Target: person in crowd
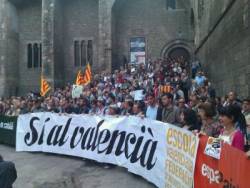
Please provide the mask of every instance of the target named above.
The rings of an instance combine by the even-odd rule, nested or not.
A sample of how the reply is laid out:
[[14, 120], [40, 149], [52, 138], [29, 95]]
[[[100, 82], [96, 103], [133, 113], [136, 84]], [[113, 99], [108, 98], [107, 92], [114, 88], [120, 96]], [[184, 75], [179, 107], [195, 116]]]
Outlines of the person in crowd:
[[131, 96], [127, 96], [123, 104], [122, 103], [121, 115], [132, 115], [133, 113], [133, 107], [134, 103], [132, 98]]
[[20, 114], [25, 114], [29, 112], [27, 104], [25, 100], [22, 100], [20, 103]]
[[181, 112], [180, 119], [182, 126], [182, 128], [187, 130], [192, 131], [199, 130], [197, 115], [195, 111], [191, 109], [185, 108], [187, 109], [185, 109]]
[[245, 151], [249, 151], [249, 158], [250, 156], [250, 117], [248, 114], [245, 118], [246, 122], [246, 127], [247, 125], [246, 132], [246, 140], [245, 147]]
[[181, 89], [180, 85], [177, 84], [175, 88], [174, 94], [174, 98], [177, 102], [180, 98], [184, 98], [184, 93]]
[[208, 136], [214, 137], [218, 137], [220, 134], [222, 129], [222, 125], [217, 121], [215, 117], [216, 115], [216, 110], [215, 106], [212, 103], [208, 102], [204, 102], [206, 103], [201, 103], [198, 107], [198, 113], [201, 119], [202, 123], [201, 129], [201, 133], [202, 133]]
[[92, 99], [91, 101], [91, 105], [90, 109], [89, 114], [96, 114], [98, 109], [97, 104], [97, 100], [96, 99]]
[[33, 101], [33, 106], [31, 110], [32, 113], [40, 112], [44, 112], [45, 111], [41, 104], [42, 103], [42, 99], [40, 98], [38, 98]]
[[198, 106], [200, 102], [199, 97], [198, 98], [197, 94], [193, 93], [190, 95], [190, 100], [189, 104], [191, 109], [193, 109], [197, 114], [198, 110]]
[[88, 103], [88, 102], [86, 98], [80, 98], [79, 101], [78, 105], [79, 107], [79, 114], [88, 114], [90, 109], [89, 110]]
[[188, 106], [185, 102], [185, 99], [184, 98], [180, 98], [177, 102], [177, 106], [180, 113], [184, 111], [184, 110], [188, 108]]
[[107, 108], [105, 106], [105, 102], [102, 96], [99, 96], [97, 100], [97, 108], [96, 115], [105, 115]]
[[15, 166], [15, 164], [11, 162], [5, 161], [4, 160], [2, 156], [0, 154], [0, 187], [3, 188], [12, 188], [12, 186], [17, 178], [17, 174]]
[[154, 94], [149, 94], [147, 97], [147, 104], [146, 113], [146, 117], [150, 119], [155, 120], [157, 119], [157, 115], [158, 107], [156, 103], [156, 100]]
[[230, 105], [234, 105], [235, 104], [240, 106], [239, 102], [237, 100], [237, 96], [236, 92], [232, 91], [231, 90], [228, 94], [226, 99], [223, 105], [225, 107]]
[[199, 71], [196, 76], [195, 79], [196, 84], [200, 87], [200, 86], [204, 86], [204, 83], [206, 79], [206, 77], [204, 76], [202, 71]]
[[161, 98], [162, 106], [162, 108], [159, 108], [157, 114], [158, 112], [158, 116], [157, 120], [163, 121], [163, 122], [172, 124], [178, 126], [180, 125], [179, 113], [178, 109], [173, 103], [173, 95], [170, 93], [165, 93], [167, 94], [163, 94]]
[[250, 115], [250, 98], [247, 98], [243, 100], [242, 109], [242, 113], [244, 114], [245, 118]]
[[238, 128], [237, 130], [236, 124], [240, 117], [239, 118], [239, 114], [235, 113], [237, 111], [236, 107], [237, 109], [236, 105], [231, 105], [221, 109], [219, 112], [219, 117], [220, 121], [224, 127], [224, 128], [219, 136], [219, 138], [223, 140], [226, 143], [242, 151], [244, 151], [244, 135]]
[[144, 110], [144, 106], [143, 102], [139, 101], [135, 103], [134, 104], [132, 109], [133, 113], [132, 114], [136, 116], [143, 117], [145, 116]]
[[115, 104], [110, 104], [108, 110], [107, 114], [111, 116], [119, 115], [119, 109], [117, 105]]

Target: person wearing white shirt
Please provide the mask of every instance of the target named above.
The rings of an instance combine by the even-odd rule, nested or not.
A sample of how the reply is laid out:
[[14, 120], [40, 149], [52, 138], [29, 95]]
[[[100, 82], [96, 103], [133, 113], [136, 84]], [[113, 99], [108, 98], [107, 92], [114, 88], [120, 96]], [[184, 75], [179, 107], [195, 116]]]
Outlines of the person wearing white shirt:
[[155, 98], [153, 94], [149, 95], [148, 94], [147, 101], [148, 103], [146, 111], [146, 118], [153, 119], [151, 120], [156, 120], [157, 115], [158, 107], [156, 104]]

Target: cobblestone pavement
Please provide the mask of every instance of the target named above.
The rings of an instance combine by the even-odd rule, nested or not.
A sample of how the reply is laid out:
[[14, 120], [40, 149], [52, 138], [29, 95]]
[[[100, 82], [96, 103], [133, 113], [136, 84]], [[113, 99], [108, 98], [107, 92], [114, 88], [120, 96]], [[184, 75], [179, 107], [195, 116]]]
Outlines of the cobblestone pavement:
[[16, 152], [14, 148], [9, 147], [0, 145], [0, 153], [4, 158], [6, 160], [14, 162], [16, 166], [18, 174], [18, 178], [13, 187], [14, 188], [84, 188], [154, 188], [155, 186], [149, 183], [142, 178], [136, 175], [129, 173], [126, 169], [118, 167], [113, 167], [109, 169], [105, 169], [102, 165], [92, 161], [69, 157], [49, 154], [36, 153]]

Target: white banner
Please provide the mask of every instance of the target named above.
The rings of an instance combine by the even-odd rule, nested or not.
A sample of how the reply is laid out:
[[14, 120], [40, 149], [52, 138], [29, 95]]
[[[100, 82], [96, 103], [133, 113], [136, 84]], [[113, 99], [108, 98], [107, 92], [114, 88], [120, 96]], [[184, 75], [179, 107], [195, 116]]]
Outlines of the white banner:
[[[168, 186], [166, 180], [169, 173], [173, 173], [167, 168], [168, 150], [173, 144], [178, 135], [172, 135], [172, 142], [167, 145], [167, 133], [171, 130], [175, 130], [177, 127], [160, 122], [147, 119], [143, 119], [136, 117], [119, 117], [119, 118], [107, 116], [103, 117], [99, 116], [81, 115], [62, 115], [50, 113], [33, 113], [19, 116], [17, 125], [16, 146], [16, 151], [37, 151], [54, 153], [81, 157], [91, 159], [100, 162], [113, 164], [127, 168], [131, 172], [140, 175], [157, 186], [163, 188]], [[193, 164], [188, 164], [194, 167], [197, 148], [198, 146], [198, 139], [192, 133], [180, 129], [180, 132], [184, 133], [188, 136], [187, 140], [183, 139], [183, 147], [189, 147], [190, 140], [196, 140], [195, 148], [192, 154]], [[191, 188], [189, 184], [182, 187]], [[188, 171], [191, 175], [194, 172]]]

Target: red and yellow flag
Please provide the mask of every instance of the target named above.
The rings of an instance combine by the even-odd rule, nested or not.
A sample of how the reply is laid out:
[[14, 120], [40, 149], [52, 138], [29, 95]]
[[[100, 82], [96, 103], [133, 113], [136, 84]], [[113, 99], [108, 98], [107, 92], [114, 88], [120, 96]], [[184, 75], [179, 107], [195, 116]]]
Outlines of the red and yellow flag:
[[41, 77], [41, 82], [40, 95], [44, 97], [51, 88], [49, 84], [43, 77], [42, 75]]
[[81, 71], [82, 70], [79, 70], [77, 76], [76, 81], [76, 85], [84, 85], [84, 77]]
[[92, 76], [90, 64], [88, 63], [85, 70], [84, 79], [84, 85], [86, 85], [91, 82]]
[[163, 93], [171, 93], [172, 89], [170, 85], [162, 85], [164, 86], [160, 86], [160, 92]]
[[76, 81], [76, 85], [86, 85], [91, 82], [92, 76], [90, 64], [88, 63], [85, 70], [85, 74], [83, 75], [80, 69], [78, 72]]

